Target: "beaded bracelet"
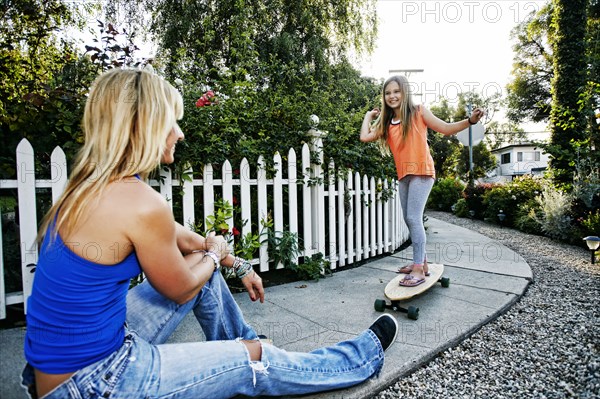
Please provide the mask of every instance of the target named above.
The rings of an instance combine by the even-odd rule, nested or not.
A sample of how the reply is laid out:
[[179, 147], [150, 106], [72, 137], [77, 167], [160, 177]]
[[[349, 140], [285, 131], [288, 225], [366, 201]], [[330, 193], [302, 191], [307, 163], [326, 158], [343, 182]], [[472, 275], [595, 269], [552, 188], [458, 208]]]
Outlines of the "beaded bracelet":
[[232, 267], [234, 270], [235, 271], [241, 267], [245, 260], [239, 257], [234, 257], [234, 261]]
[[234, 260], [233, 268], [237, 277], [241, 279], [247, 276], [254, 271], [251, 264], [247, 261], [241, 258], [237, 257]]

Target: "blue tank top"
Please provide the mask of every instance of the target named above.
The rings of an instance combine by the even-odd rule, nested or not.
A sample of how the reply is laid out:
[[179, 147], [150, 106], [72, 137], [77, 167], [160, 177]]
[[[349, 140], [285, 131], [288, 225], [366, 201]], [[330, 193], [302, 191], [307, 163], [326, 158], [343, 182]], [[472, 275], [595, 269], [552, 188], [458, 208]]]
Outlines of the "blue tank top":
[[[27, 317], [27, 328], [24, 348], [26, 360], [34, 367], [46, 373], [55, 374], [73, 372], [104, 358], [120, 347], [124, 342], [126, 311], [126, 298], [130, 280], [142, 271], [134, 251], [118, 264], [108, 266], [94, 263], [79, 256], [69, 249], [58, 234], [52, 243], [48, 232], [42, 244], [40, 255], [35, 274], [31, 295], [28, 300]], [[87, 247], [86, 253], [91, 254], [100, 249], [92, 244]]]

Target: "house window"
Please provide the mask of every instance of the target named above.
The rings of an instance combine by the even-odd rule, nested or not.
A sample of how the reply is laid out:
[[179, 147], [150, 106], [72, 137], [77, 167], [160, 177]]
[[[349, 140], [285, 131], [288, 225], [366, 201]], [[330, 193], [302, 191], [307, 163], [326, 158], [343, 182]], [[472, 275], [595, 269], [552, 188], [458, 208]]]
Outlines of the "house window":
[[510, 153], [504, 153], [506, 154], [501, 154], [501, 164], [507, 164], [511, 162], [511, 160]]
[[523, 161], [527, 162], [540, 161], [540, 152], [538, 151], [530, 151], [528, 152], [517, 152], [517, 162], [523, 162]]

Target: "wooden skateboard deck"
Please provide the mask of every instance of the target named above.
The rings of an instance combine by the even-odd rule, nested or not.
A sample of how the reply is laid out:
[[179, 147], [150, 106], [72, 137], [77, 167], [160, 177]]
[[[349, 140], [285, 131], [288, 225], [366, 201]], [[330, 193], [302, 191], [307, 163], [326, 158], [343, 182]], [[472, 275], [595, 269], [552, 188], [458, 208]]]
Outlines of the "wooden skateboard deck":
[[399, 283], [405, 278], [406, 274], [400, 274], [390, 281], [385, 288], [384, 292], [386, 297], [392, 300], [407, 300], [426, 291], [439, 281], [444, 271], [444, 264], [428, 264], [430, 275], [426, 277], [425, 282], [422, 283], [414, 287], [410, 287], [400, 286]]
[[401, 301], [410, 299], [426, 291], [439, 281], [443, 287], [448, 287], [450, 282], [449, 278], [442, 276], [444, 269], [443, 264], [428, 264], [428, 268], [430, 275], [426, 277], [425, 281], [413, 287], [408, 287], [400, 286], [399, 283], [405, 278], [406, 274], [400, 274], [392, 279], [386, 286], [384, 290], [385, 296], [392, 301], [389, 305], [386, 300], [379, 299], [375, 300], [374, 306], [376, 311], [384, 311], [386, 308], [406, 313], [409, 319], [417, 320], [419, 315], [419, 308], [412, 306], [405, 308], [400, 305]]

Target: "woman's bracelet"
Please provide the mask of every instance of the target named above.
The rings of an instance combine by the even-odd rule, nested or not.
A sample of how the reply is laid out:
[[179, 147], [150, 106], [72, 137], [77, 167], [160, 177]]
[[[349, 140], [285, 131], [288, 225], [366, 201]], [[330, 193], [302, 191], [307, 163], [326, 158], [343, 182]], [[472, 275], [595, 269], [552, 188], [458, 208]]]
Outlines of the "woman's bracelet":
[[245, 260], [242, 258], [238, 257], [234, 257], [234, 259], [232, 267], [233, 270], [236, 271], [241, 267]]
[[232, 266], [237, 277], [241, 279], [247, 276], [254, 271], [253, 270], [251, 263], [241, 258], [237, 257], [235, 257], [234, 261], [233, 266]]
[[213, 260], [214, 264], [214, 270], [216, 271], [220, 270], [221, 267], [220, 260], [216, 253], [212, 252], [213, 251], [197, 250], [193, 250], [192, 253], [201, 253], [205, 256], [208, 257]]
[[469, 124], [472, 125], [474, 125], [478, 122], [471, 122], [470, 117], [470, 115], [467, 119]]

